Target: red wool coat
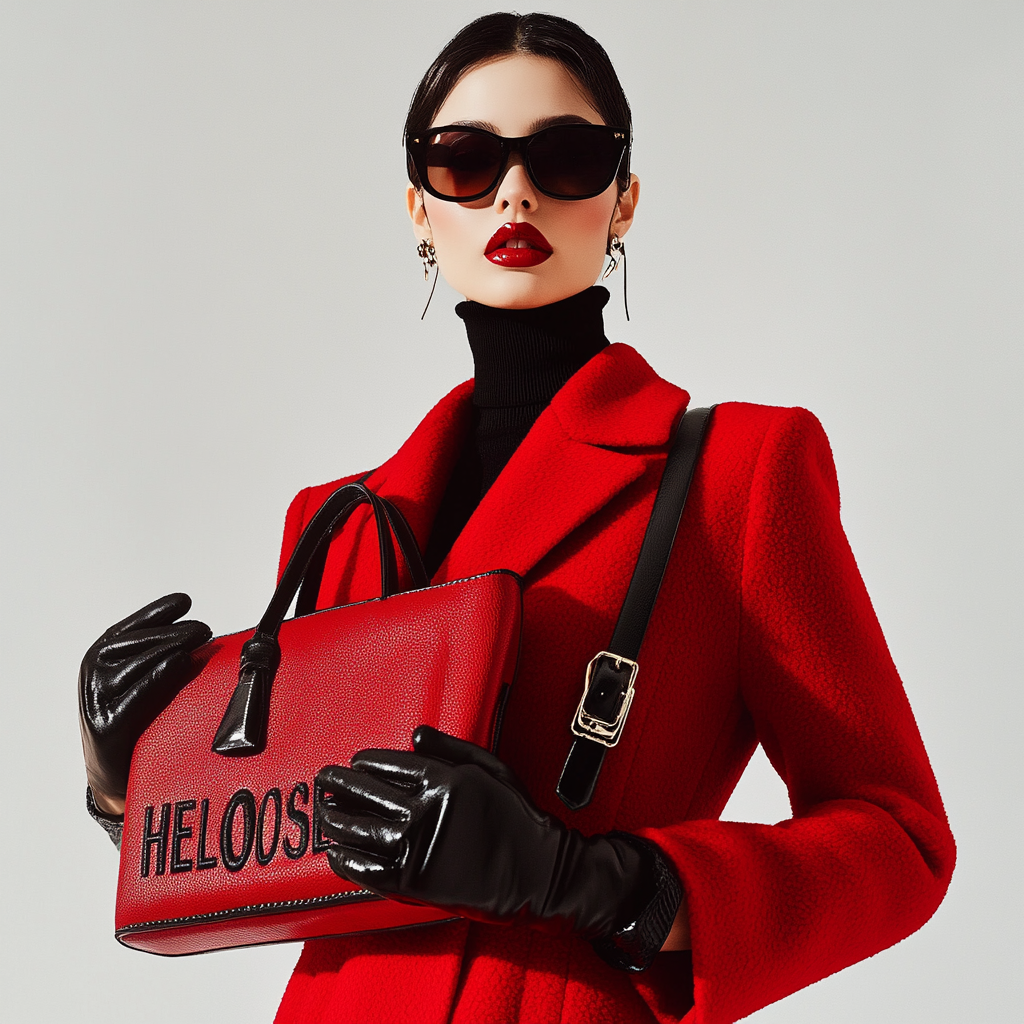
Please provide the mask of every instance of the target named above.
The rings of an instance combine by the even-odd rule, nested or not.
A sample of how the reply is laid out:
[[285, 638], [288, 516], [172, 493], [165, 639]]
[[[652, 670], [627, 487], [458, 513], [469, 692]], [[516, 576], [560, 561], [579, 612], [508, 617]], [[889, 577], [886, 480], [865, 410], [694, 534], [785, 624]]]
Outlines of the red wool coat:
[[[897, 942], [924, 924], [942, 899], [954, 865], [954, 845], [922, 741], [840, 523], [837, 482], [827, 438], [808, 411], [732, 403], [717, 407], [643, 650], [634, 705], [619, 746], [608, 754], [592, 805], [574, 814], [558, 801], [554, 789], [571, 740], [569, 729], [588, 659], [607, 645], [638, 553], [675, 423], [689, 400], [685, 392], [658, 377], [634, 349], [617, 343], [596, 356], [559, 391], [478, 507], [434, 579], [439, 582], [504, 567], [524, 577], [524, 645], [499, 750], [543, 809], [586, 833], [624, 829], [653, 840], [674, 864], [687, 894], [693, 949], [694, 1008], [676, 957], [664, 956], [647, 974], [631, 975], [608, 968], [583, 940], [545, 936], [529, 929], [460, 922], [307, 943], [279, 1008], [278, 1024], [553, 1022], [730, 1022]], [[423, 547], [470, 420], [472, 381], [448, 394], [366, 484], [401, 507]], [[365, 507], [353, 516], [332, 544], [320, 594], [320, 607], [373, 597], [379, 586], [376, 546]], [[772, 826], [717, 820], [758, 741], [788, 787], [794, 817]], [[287, 513], [282, 564], [309, 519], [338, 482], [301, 491]]]

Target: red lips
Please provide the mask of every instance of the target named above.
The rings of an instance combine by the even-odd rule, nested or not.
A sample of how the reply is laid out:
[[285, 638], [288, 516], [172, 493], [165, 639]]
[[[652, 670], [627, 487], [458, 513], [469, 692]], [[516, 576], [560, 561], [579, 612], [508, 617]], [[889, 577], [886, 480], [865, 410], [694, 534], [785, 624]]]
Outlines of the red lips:
[[486, 258], [496, 265], [512, 268], [522, 268], [535, 266], [545, 261], [552, 253], [553, 249], [541, 232], [527, 222], [507, 222], [498, 229], [488, 242], [485, 251]]

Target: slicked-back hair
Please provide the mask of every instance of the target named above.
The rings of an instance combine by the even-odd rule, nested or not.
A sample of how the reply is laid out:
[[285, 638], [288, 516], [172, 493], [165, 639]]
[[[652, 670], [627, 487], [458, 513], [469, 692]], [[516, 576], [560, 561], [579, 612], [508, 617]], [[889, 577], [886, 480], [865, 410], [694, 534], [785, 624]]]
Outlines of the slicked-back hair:
[[[611, 61], [601, 44], [572, 21], [552, 15], [538, 13], [523, 15], [502, 12], [483, 16], [467, 25], [449, 41], [424, 75], [413, 96], [406, 121], [404, 138], [419, 135], [432, 126], [433, 119], [460, 78], [470, 69], [493, 59], [522, 54], [554, 59], [579, 81], [607, 125], [630, 128], [632, 124], [630, 107]], [[628, 187], [630, 169], [624, 160], [618, 178], [620, 192]], [[412, 184], [419, 189], [419, 177], [410, 160], [409, 174]]]

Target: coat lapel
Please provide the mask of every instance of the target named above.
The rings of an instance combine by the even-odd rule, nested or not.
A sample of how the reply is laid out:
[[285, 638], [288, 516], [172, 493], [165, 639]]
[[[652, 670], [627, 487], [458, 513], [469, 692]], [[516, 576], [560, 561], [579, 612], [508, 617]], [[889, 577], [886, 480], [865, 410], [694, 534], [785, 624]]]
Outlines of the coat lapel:
[[405, 516], [415, 535], [421, 551], [425, 550], [436, 513], [470, 425], [473, 381], [469, 380], [457, 386], [432, 409], [394, 456], [370, 474], [366, 481], [367, 486], [376, 493], [395, 502]]
[[[365, 482], [372, 491], [395, 502], [408, 521], [421, 551], [425, 550], [435, 515], [471, 421], [472, 380], [455, 388], [431, 410], [396, 454], [367, 476]], [[376, 531], [369, 507], [363, 506], [355, 510], [332, 544], [323, 575], [317, 607], [324, 608], [380, 596], [379, 558]], [[335, 482], [313, 489], [304, 520], [304, 526], [339, 483]], [[400, 586], [409, 586], [412, 581], [400, 561]]]
[[571, 378], [541, 415], [473, 514], [438, 573], [436, 581], [456, 579], [497, 568], [509, 568], [524, 576], [553, 548], [643, 474], [652, 460], [663, 458], [674, 425], [689, 400], [687, 393], [658, 377], [642, 357], [627, 345], [615, 344], [602, 351]]
[[[589, 361], [559, 392], [542, 414], [472, 515], [434, 579], [438, 583], [500, 568], [510, 568], [525, 577], [546, 554], [643, 474], [653, 460], [663, 459], [674, 426], [689, 400], [686, 392], [660, 378], [639, 354], [628, 345], [613, 344]], [[397, 504], [410, 523], [421, 549], [425, 550], [436, 514], [471, 420], [472, 380], [457, 386], [432, 409], [397, 453], [367, 478], [368, 487]]]

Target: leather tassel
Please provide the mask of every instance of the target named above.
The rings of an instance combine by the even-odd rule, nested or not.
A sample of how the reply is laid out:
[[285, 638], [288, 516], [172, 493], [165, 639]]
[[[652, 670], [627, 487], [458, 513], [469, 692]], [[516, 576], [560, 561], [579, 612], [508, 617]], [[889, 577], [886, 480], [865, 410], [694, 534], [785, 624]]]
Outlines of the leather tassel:
[[212, 745], [213, 752], [226, 756], [243, 756], [258, 753], [265, 747], [270, 689], [280, 660], [280, 648], [275, 636], [257, 633], [242, 648], [239, 679]]

